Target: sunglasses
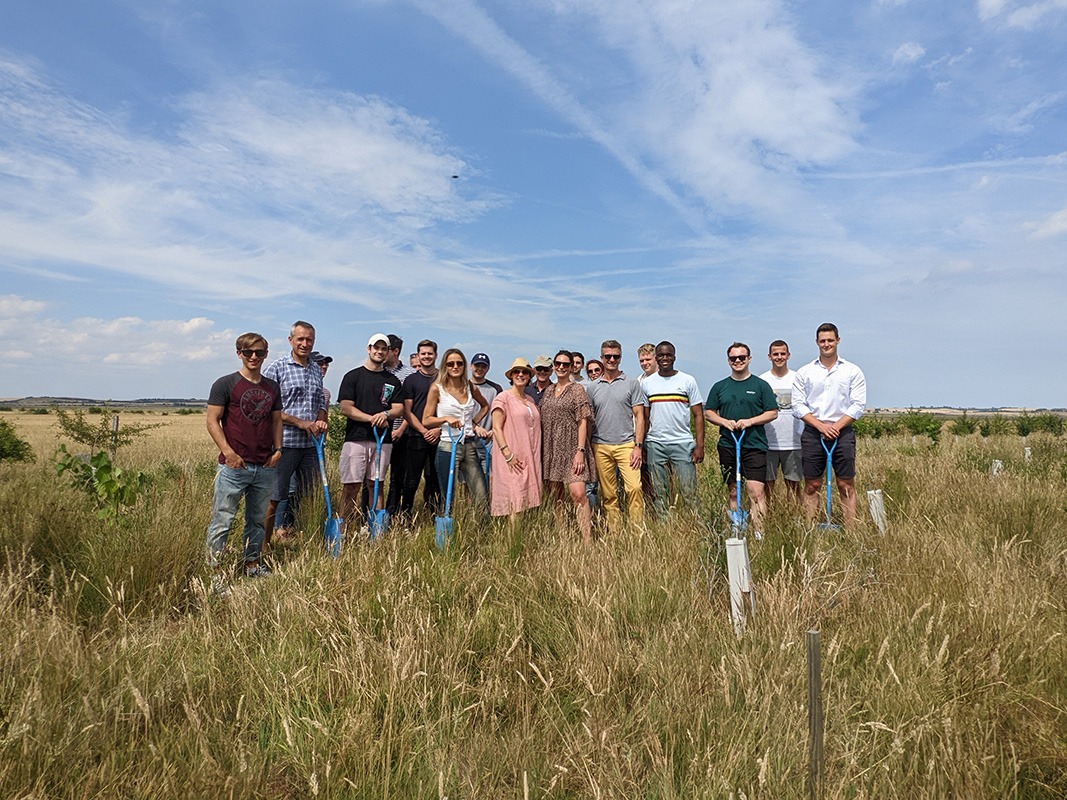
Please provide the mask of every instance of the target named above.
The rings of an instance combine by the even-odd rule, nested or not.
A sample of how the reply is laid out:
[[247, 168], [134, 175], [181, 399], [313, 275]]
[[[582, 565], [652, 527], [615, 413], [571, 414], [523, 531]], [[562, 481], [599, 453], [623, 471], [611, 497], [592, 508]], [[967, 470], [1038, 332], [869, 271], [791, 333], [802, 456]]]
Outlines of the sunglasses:
[[621, 359], [621, 354], [602, 354], [602, 360], [613, 360], [617, 361]]
[[569, 368], [573, 365], [571, 362], [556, 360], [553, 365], [557, 368], [565, 368], [563, 367]]
[[548, 367], [538, 366], [533, 369], [538, 372], [547, 372], [551, 369]]
[[734, 356], [728, 356], [728, 361], [731, 363], [742, 363], [750, 358], [748, 355], [736, 355]]
[[264, 348], [258, 349], [252, 349], [246, 348], [238, 351], [244, 358], [253, 358], [253, 357], [261, 359], [265, 358], [268, 353], [268, 350]]
[[464, 367], [465, 363], [462, 361], [450, 361], [446, 362], [445, 366], [449, 368], [456, 367]]

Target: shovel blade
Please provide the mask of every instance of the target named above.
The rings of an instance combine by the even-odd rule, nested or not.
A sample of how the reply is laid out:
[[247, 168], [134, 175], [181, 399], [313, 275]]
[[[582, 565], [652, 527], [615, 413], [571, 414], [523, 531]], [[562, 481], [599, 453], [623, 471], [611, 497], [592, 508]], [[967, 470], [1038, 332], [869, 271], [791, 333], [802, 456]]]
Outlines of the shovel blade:
[[370, 518], [368, 527], [370, 540], [375, 540], [387, 532], [390, 520], [390, 516], [387, 510], [382, 509], [373, 512]]
[[741, 532], [745, 531], [747, 529], [749, 512], [739, 509], [730, 510], [730, 521], [731, 527], [734, 531]]
[[326, 521], [324, 529], [324, 540], [327, 551], [333, 558], [338, 558], [340, 554], [342, 541], [341, 520], [335, 517], [331, 517]]
[[437, 548], [443, 550], [453, 530], [453, 519], [450, 517], [435, 517], [435, 540]]
[[830, 523], [820, 523], [815, 527], [819, 530], [824, 531], [837, 531], [841, 530], [841, 526], [836, 524]]

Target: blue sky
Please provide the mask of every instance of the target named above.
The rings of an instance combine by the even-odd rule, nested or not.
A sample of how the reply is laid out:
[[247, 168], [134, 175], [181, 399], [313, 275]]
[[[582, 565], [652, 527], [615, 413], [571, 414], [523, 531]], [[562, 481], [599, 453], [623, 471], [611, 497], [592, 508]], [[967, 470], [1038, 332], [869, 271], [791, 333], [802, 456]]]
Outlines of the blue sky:
[[1045, 359], [1061, 343], [1067, 294], [1067, 0], [743, 2], [620, 0], [326, 0], [322, 2], [139, 0], [5, 0], [0, 21], [0, 396], [205, 397], [213, 379], [237, 367], [232, 340], [247, 329], [262, 332], [280, 356], [291, 321], [303, 317], [317, 325], [319, 349], [336, 357], [332, 382], [364, 358], [366, 338], [376, 331], [399, 333], [411, 347], [420, 337], [492, 355], [497, 379], [511, 359], [573, 347], [591, 355], [608, 336], [624, 343], [624, 368], [636, 372], [636, 345], [670, 339], [704, 391], [728, 372], [724, 349], [735, 339], [752, 344], [760, 371], [771, 339], [789, 340], [795, 366], [816, 356], [814, 329], [828, 319], [842, 328], [841, 353], [865, 368], [872, 406], [934, 405], [1063, 407], [1067, 383]]

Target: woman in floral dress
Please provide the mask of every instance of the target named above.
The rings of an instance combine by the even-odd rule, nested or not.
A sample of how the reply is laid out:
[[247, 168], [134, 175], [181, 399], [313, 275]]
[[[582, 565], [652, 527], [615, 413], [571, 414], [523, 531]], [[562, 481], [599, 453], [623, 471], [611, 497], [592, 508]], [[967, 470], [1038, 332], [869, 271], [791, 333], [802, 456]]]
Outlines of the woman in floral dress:
[[569, 351], [560, 350], [552, 360], [557, 381], [546, 389], [539, 406], [542, 430], [542, 470], [550, 495], [561, 502], [568, 493], [575, 506], [576, 517], [583, 540], [589, 542], [592, 538], [590, 509], [586, 492], [586, 483], [591, 480], [591, 470], [587, 460], [587, 445], [592, 412], [586, 391], [581, 385], [570, 380], [572, 357]]

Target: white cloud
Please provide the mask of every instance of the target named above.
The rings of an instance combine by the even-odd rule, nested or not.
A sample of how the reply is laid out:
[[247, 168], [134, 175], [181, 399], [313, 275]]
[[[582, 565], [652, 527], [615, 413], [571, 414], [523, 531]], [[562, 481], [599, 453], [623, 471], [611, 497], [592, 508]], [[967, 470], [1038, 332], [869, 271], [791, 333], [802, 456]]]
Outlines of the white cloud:
[[1032, 223], [1026, 227], [1032, 228], [1031, 238], [1040, 239], [1058, 236], [1067, 233], [1067, 207], [1050, 215], [1039, 223]]
[[4, 295], [0, 297], [0, 317], [7, 318], [19, 318], [25, 316], [31, 316], [44, 310], [48, 304], [42, 301], [32, 300], [15, 295]]
[[87, 267], [121, 273], [190, 290], [206, 298], [285, 296], [298, 280], [304, 293], [359, 303], [373, 308], [382, 301], [361, 289], [403, 271], [416, 286], [432, 284], [436, 275], [451, 272], [460, 286], [491, 288], [482, 271], [456, 265], [443, 269], [431, 252], [411, 245], [414, 237], [442, 222], [469, 222], [501, 202], [499, 195], [465, 196], [452, 174], [478, 174], [429, 122], [381, 99], [289, 83], [281, 78], [235, 79], [176, 100], [174, 108], [182, 121], [178, 129], [153, 138], [128, 130], [123, 121], [66, 96], [48, 84], [31, 62], [0, 54], [0, 255], [13, 270], [70, 274], [76, 265], [82, 278]]
[[1028, 3], [1017, 0], [978, 0], [978, 11], [979, 19], [983, 21], [989, 21], [1002, 16], [1008, 26], [1026, 29], [1032, 29], [1048, 15], [1067, 10], [1067, 0], [1044, 0]]
[[[215, 321], [202, 317], [183, 319], [149, 319], [129, 315], [113, 318], [86, 316], [63, 320], [46, 315], [49, 304], [30, 298], [11, 295], [0, 299], [5, 319], [0, 326], [0, 369], [5, 371], [5, 394], [24, 384], [50, 385], [50, 394], [75, 394], [98, 397], [133, 397], [126, 382], [131, 374], [142, 368], [151, 367], [155, 381], [160, 382], [158, 371], [175, 375], [174, 383], [189, 383], [183, 364], [195, 364], [194, 375], [207, 370], [199, 382], [203, 383], [210, 374], [234, 367], [229, 361], [238, 331], [217, 328]], [[39, 368], [31, 365], [62, 364], [55, 380], [27, 379], [26, 370]], [[179, 395], [203, 394], [207, 389], [187, 390]], [[115, 390], [118, 383], [124, 387], [118, 395]]]
[[999, 15], [1007, 4], [1007, 0], [977, 0], [978, 13], [981, 20], [987, 20]]
[[586, 75], [567, 84], [470, 0], [443, 5], [423, 0], [413, 2], [519, 80], [569, 122], [608, 150], [635, 178], [664, 199], [698, 232], [707, 229], [704, 220], [755, 214], [787, 227], [824, 226], [824, 220], [813, 214], [795, 175], [798, 169], [833, 162], [852, 151], [859, 121], [847, 106], [853, 90], [830, 77], [817, 55], [799, 40], [781, 3], [765, 0], [736, 4], [711, 4], [698, 0], [653, 4], [632, 0], [592, 1], [544, 0], [541, 7], [571, 23], [591, 23], [608, 49], [601, 57], [615, 60], [603, 71], [614, 83], [585, 82]]
[[915, 42], [907, 42], [902, 44], [896, 49], [892, 55], [892, 62], [894, 65], [901, 64], [911, 64], [916, 62], [925, 55], [925, 49], [919, 44]]

